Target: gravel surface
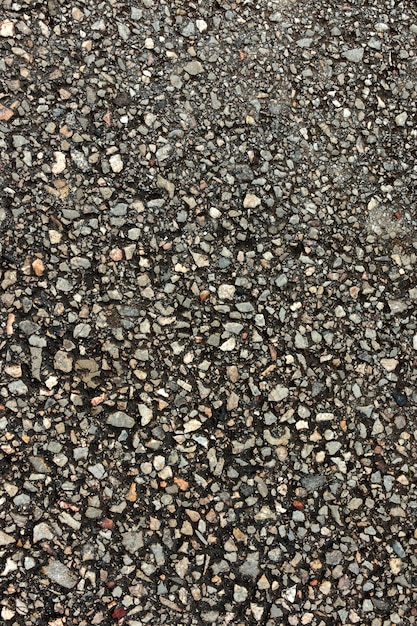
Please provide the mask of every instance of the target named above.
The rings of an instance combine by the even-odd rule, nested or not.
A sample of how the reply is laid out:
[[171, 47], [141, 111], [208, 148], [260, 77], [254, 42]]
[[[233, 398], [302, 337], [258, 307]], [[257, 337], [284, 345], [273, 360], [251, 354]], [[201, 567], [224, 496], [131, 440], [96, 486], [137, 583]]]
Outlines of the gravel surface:
[[253, 0], [181, 2], [177, 0], [2, 0], [0, 11], [0, 348], [0, 462], [0, 618], [5, 626], [176, 625], [401, 625], [417, 623], [416, 367], [417, 361], [417, 220], [416, 199], [417, 5], [411, 1]]

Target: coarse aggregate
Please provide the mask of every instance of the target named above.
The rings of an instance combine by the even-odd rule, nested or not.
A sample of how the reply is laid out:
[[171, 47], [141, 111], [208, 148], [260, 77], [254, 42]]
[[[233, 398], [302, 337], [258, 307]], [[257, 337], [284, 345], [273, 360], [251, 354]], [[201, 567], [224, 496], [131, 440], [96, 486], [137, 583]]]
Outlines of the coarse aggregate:
[[405, 625], [417, 623], [416, 367], [417, 363], [417, 212], [416, 208], [417, 6], [412, 0], [234, 0], [1, 0], [0, 17], [0, 620], [7, 626], [154, 626]]

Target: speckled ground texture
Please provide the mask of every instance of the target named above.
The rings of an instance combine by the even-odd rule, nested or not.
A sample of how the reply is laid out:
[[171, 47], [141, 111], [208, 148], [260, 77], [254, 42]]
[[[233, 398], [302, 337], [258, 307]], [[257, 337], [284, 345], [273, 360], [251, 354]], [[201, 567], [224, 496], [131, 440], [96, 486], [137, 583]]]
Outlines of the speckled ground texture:
[[416, 200], [417, 4], [384, 0], [167, 1], [159, 0], [2, 0], [0, 10], [0, 620], [5, 626], [176, 625], [405, 625], [417, 623], [416, 371], [417, 355], [416, 303], [417, 217]]

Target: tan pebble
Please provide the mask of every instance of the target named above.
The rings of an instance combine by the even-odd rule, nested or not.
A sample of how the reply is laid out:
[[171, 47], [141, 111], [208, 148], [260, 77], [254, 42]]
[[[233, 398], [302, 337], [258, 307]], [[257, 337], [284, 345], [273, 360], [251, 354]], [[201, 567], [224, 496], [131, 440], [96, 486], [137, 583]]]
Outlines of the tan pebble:
[[247, 535], [240, 530], [241, 529], [237, 528], [237, 527], [232, 530], [234, 538], [238, 541], [246, 541], [247, 539]]
[[257, 583], [258, 588], [261, 590], [265, 590], [270, 588], [270, 584], [265, 574], [263, 574], [260, 578]]
[[48, 230], [48, 232], [49, 238], [51, 243], [54, 244], [60, 243], [62, 236], [60, 232], [52, 229], [50, 230]]
[[239, 397], [236, 393], [232, 391], [228, 397], [227, 400], [227, 410], [230, 411], [238, 407], [239, 401]]
[[395, 558], [391, 558], [389, 561], [390, 568], [392, 573], [396, 575], [399, 574], [402, 568], [403, 564], [401, 559], [396, 557]]
[[247, 194], [244, 199], [244, 200], [243, 204], [244, 208], [254, 208], [258, 207], [261, 203], [261, 202], [260, 198], [253, 194]]
[[397, 359], [391, 358], [385, 358], [380, 361], [381, 365], [386, 371], [391, 372], [395, 370], [398, 365], [399, 361]]
[[205, 290], [201, 292], [200, 297], [200, 301], [203, 302], [210, 296], [210, 292], [207, 290]]
[[239, 378], [238, 368], [237, 367], [233, 365], [234, 366], [227, 366], [226, 371], [228, 377], [231, 382], [237, 382], [237, 381]]
[[130, 486], [128, 493], [126, 496], [126, 500], [127, 500], [130, 502], [136, 502], [137, 499], [136, 484], [134, 481]]
[[40, 259], [35, 259], [32, 263], [32, 268], [36, 276], [40, 276], [44, 273], [45, 267], [43, 261]]
[[96, 396], [91, 399], [90, 403], [93, 407], [97, 406], [103, 402], [106, 396], [104, 393], [99, 396]]
[[83, 20], [84, 16], [83, 12], [77, 7], [73, 7], [72, 10], [72, 16], [75, 21], [79, 22]]
[[328, 581], [323, 581], [320, 586], [319, 588], [322, 594], [327, 595], [330, 593], [331, 589], [331, 583]]
[[285, 446], [278, 446], [278, 447], [276, 451], [277, 457], [279, 461], [283, 462], [287, 459], [288, 455], [288, 452]]
[[20, 378], [22, 375], [22, 370], [21, 365], [9, 365], [11, 366], [7, 366], [4, 368], [6, 373], [10, 376], [14, 378]]
[[321, 569], [323, 565], [321, 561], [319, 559], [315, 559], [310, 562], [310, 568], [314, 570], [316, 570]]
[[71, 92], [63, 88], [61, 88], [60, 87], [59, 92], [61, 99], [66, 100], [68, 100], [70, 97], [71, 99]]
[[8, 121], [14, 114], [13, 110], [4, 106], [0, 104], [0, 120], [3, 121]]
[[11, 313], [8, 316], [6, 326], [6, 334], [9, 336], [13, 334], [13, 324], [15, 320], [15, 315]]
[[118, 261], [122, 260], [123, 256], [123, 254], [122, 250], [118, 248], [115, 248], [110, 251], [110, 258], [114, 261]]
[[188, 520], [185, 520], [181, 528], [181, 533], [188, 536], [192, 536], [193, 534], [193, 528], [191, 524]]
[[200, 518], [200, 514], [196, 511], [190, 509], [186, 509], [185, 511], [189, 518], [194, 522], [198, 522]]
[[150, 519], [150, 529], [153, 530], [159, 530], [161, 525], [161, 521], [156, 518], [151, 516]]

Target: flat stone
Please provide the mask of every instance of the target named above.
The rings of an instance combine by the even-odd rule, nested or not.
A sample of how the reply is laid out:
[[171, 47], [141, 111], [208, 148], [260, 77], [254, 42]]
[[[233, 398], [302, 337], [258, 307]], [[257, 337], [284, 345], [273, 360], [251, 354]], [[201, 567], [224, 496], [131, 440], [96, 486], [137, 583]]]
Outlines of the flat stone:
[[406, 553], [400, 542], [396, 541], [395, 540], [392, 544], [392, 547], [395, 553], [398, 557], [403, 559], [406, 557]]
[[136, 422], [134, 418], [122, 411], [116, 411], [108, 416], [106, 423], [112, 426], [119, 428], [132, 428]]
[[209, 259], [206, 255], [195, 252], [191, 252], [194, 261], [198, 268], [207, 267], [209, 267], [210, 263]]
[[60, 174], [61, 173], [65, 170], [66, 166], [66, 157], [64, 153], [59, 151], [55, 151], [54, 154], [54, 158], [55, 160], [52, 166], [51, 170], [54, 175]]
[[258, 589], [263, 590], [269, 589], [270, 587], [270, 583], [266, 575], [264, 573], [259, 579], [257, 583], [257, 585]]
[[289, 393], [289, 389], [286, 387], [282, 385], [278, 384], [274, 389], [272, 389], [268, 396], [268, 400], [274, 402], [279, 402], [288, 397]]
[[72, 589], [76, 586], [77, 582], [77, 578], [75, 574], [65, 565], [59, 561], [55, 560], [50, 560], [48, 564], [42, 568], [42, 572], [53, 582], [67, 589]]
[[26, 395], [28, 392], [28, 388], [25, 383], [21, 380], [17, 380], [12, 382], [8, 384], [8, 389], [11, 395], [15, 395], [20, 396]]
[[171, 199], [174, 197], [175, 193], [175, 185], [169, 180], [164, 178], [160, 175], [158, 175], [157, 180], [157, 185], [158, 187], [167, 191], [169, 198]]
[[392, 358], [385, 358], [380, 361], [381, 365], [387, 372], [391, 372], [395, 370], [399, 363], [400, 362], [396, 359]]
[[88, 467], [88, 471], [96, 478], [99, 480], [103, 478], [106, 472], [105, 468], [104, 467], [100, 462], [96, 464]]
[[294, 343], [295, 347], [298, 349], [304, 349], [308, 348], [308, 340], [306, 336], [301, 334], [300, 332], [296, 332]]
[[404, 302], [400, 300], [388, 300], [388, 303], [391, 313], [396, 314], [401, 313], [407, 310], [408, 309], [408, 305]]
[[243, 329], [243, 324], [236, 322], [228, 322], [224, 324], [224, 326], [226, 331], [233, 334], [239, 335], [240, 333]]
[[403, 567], [403, 563], [402, 559], [398, 557], [394, 557], [389, 560], [389, 562], [390, 568], [392, 573], [396, 575], [400, 573]]
[[73, 337], [76, 338], [86, 338], [90, 335], [91, 331], [91, 325], [86, 323], [78, 323], [74, 328], [73, 333]]
[[204, 72], [204, 69], [202, 65], [197, 59], [186, 64], [183, 69], [191, 76], [195, 76]]
[[167, 159], [171, 156], [173, 152], [173, 147], [169, 144], [164, 144], [163, 146], [159, 148], [156, 152], [156, 157], [158, 161], [163, 161]]
[[330, 412], [321, 412], [316, 414], [316, 420], [317, 422], [321, 422], [332, 421], [334, 418], [334, 414]]
[[175, 564], [175, 570], [178, 576], [182, 579], [184, 579], [188, 571], [189, 567], [189, 560], [185, 555], [182, 559]]
[[51, 471], [50, 467], [46, 464], [45, 460], [41, 457], [33, 456], [29, 456], [29, 460], [34, 469], [37, 473], [45, 474], [50, 472]]
[[66, 293], [71, 291], [73, 289], [73, 285], [72, 281], [69, 280], [61, 277], [59, 277], [56, 284], [56, 288], [60, 291], [66, 292]]
[[239, 372], [237, 367], [233, 365], [229, 366], [227, 366], [226, 371], [228, 377], [231, 382], [237, 382], [239, 378]]
[[345, 51], [341, 55], [349, 61], [357, 63], [362, 61], [363, 60], [364, 52], [364, 48], [356, 48]]

